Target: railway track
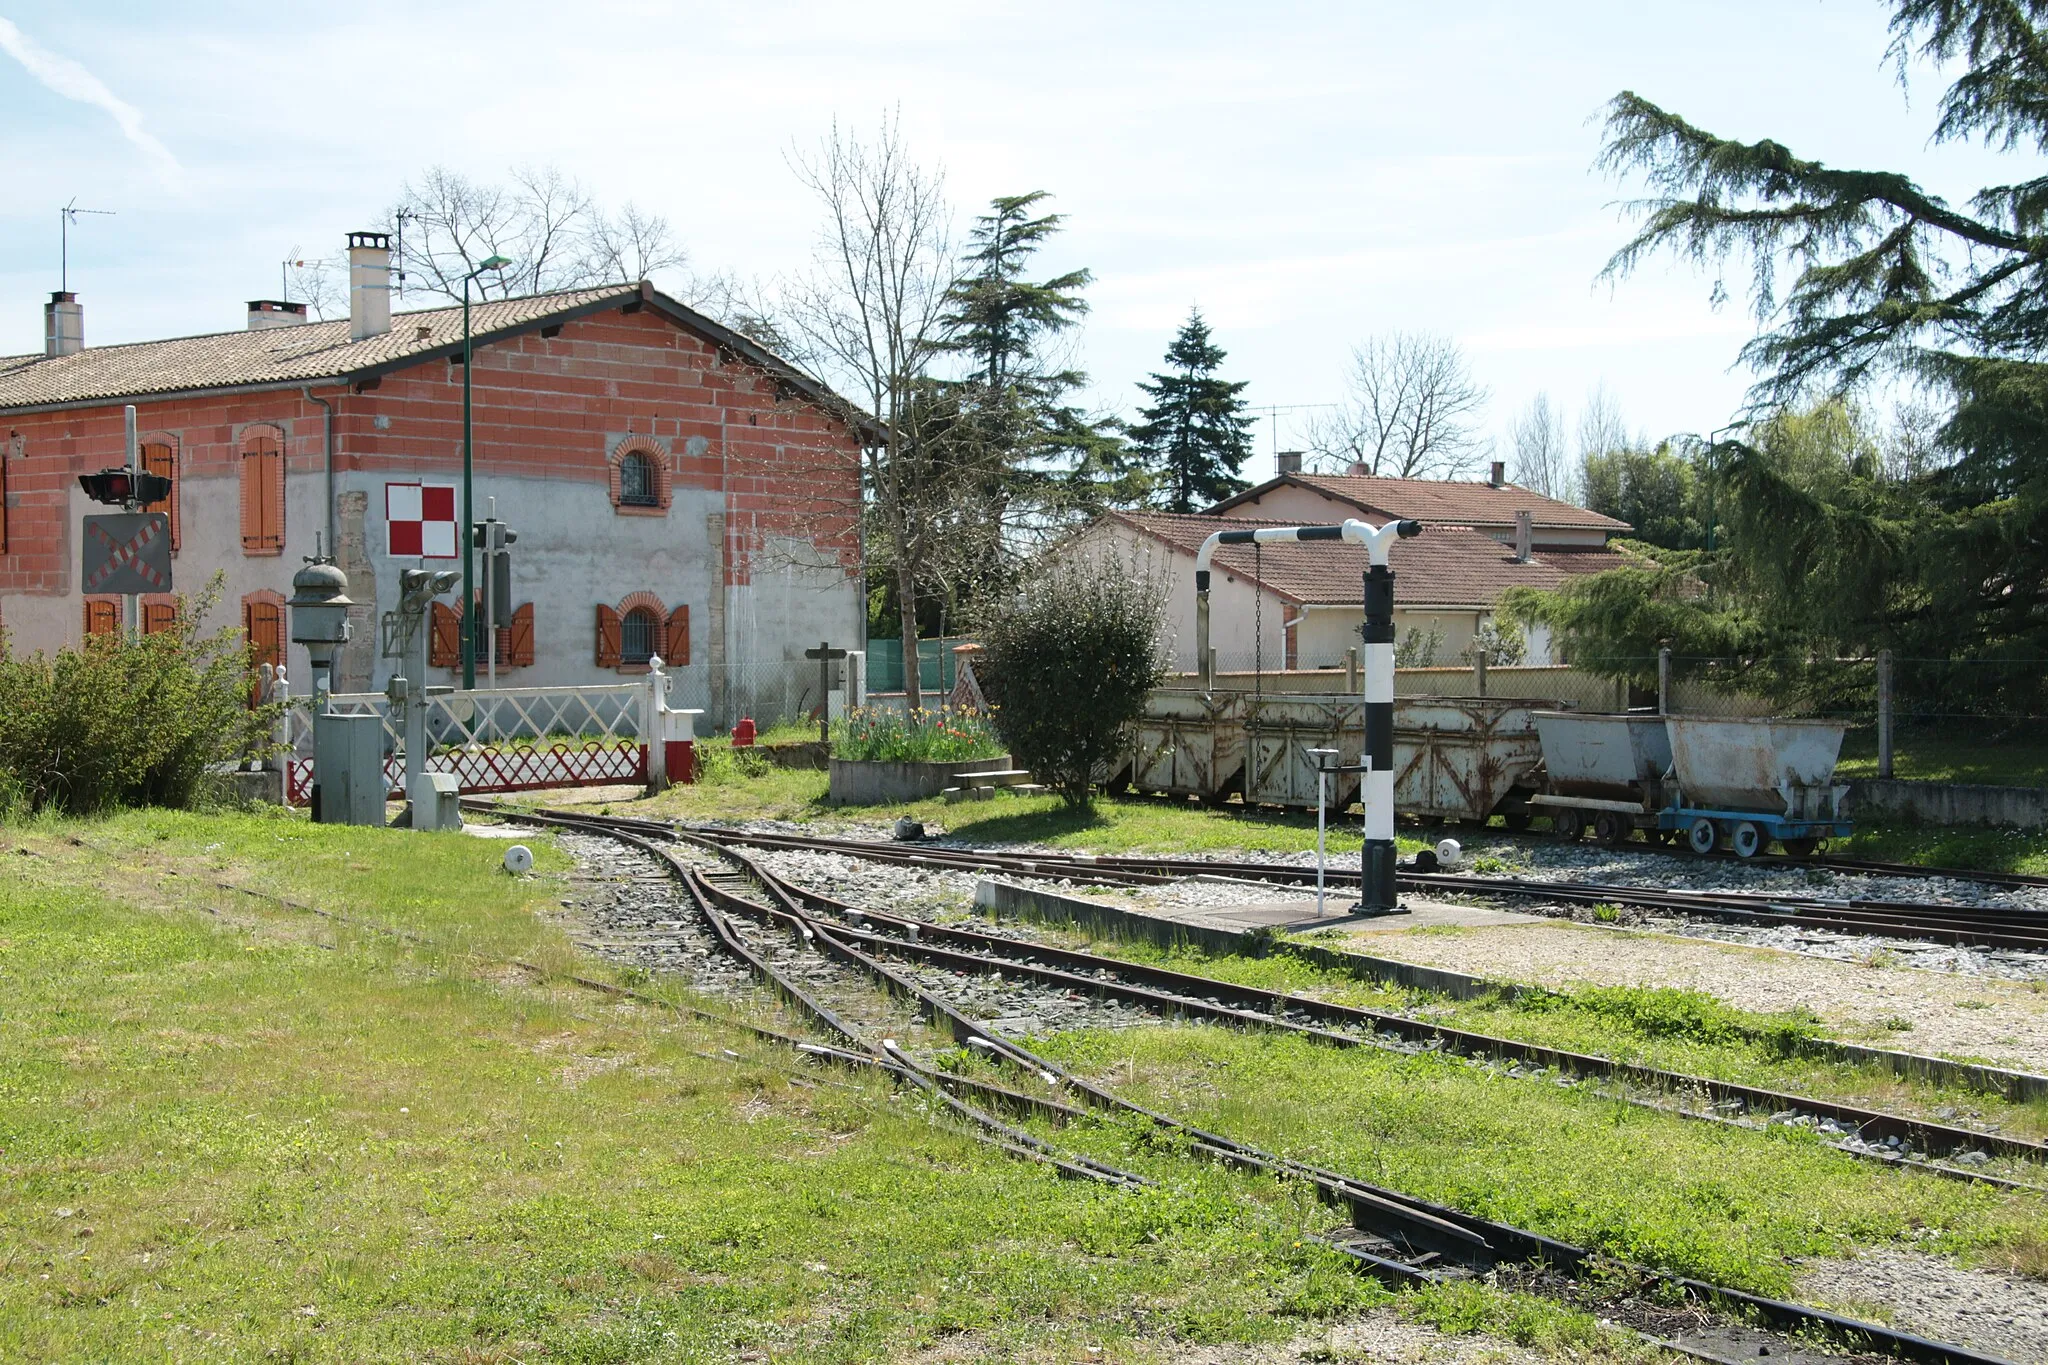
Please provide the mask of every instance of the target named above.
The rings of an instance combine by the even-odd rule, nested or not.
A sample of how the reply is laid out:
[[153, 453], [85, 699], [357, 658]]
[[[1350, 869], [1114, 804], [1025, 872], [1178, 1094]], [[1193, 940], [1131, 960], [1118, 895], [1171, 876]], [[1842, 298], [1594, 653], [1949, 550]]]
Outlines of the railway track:
[[[858, 909], [782, 881], [736, 848], [696, 834], [637, 822], [548, 812], [518, 813], [544, 823], [605, 833], [662, 860], [722, 941], [797, 1009], [973, 1121], [986, 1139], [1019, 1155], [1060, 1164], [1064, 1174], [1116, 1183], [1139, 1184], [1144, 1177], [1064, 1154], [954, 1094], [955, 1081], [923, 1067], [891, 1038], [881, 1041], [795, 977], [792, 965], [750, 940], [740, 921], [783, 932], [791, 942], [864, 973], [872, 986], [901, 1000], [963, 1044], [1093, 1109], [1141, 1117], [1196, 1156], [1310, 1183], [1325, 1201], [1350, 1212], [1353, 1227], [1325, 1239], [1369, 1272], [1395, 1283], [1432, 1282], [1526, 1264], [1578, 1279], [1602, 1263], [1595, 1252], [1387, 1190], [1354, 1177], [1283, 1158], [1132, 1103], [975, 1022], [899, 964], [1019, 975], [1046, 986], [1142, 1000], [1157, 1012], [1316, 1034], [1350, 1047], [1369, 1041], [1337, 1028], [1383, 1027], [1410, 1043], [1418, 1023], [1134, 965]], [[1712, 1284], [1632, 1266], [1650, 1284], [1787, 1334], [1822, 1335], [1851, 1349], [1918, 1361], [1978, 1365], [1995, 1359], [1973, 1350]], [[1754, 1329], [1722, 1326], [1691, 1341], [1649, 1335], [1688, 1354], [1722, 1362], [1773, 1353], [1772, 1344], [1744, 1337]], [[1060, 1099], [982, 1085], [977, 1099], [1005, 1100], [1055, 1124], [1084, 1112]], [[709, 874], [660, 842], [668, 839], [727, 858], [733, 871]], [[1535, 1049], [1554, 1063], [1606, 1061]], [[1499, 1045], [1507, 1041], [1459, 1034], [1458, 1046]], [[1941, 1140], [1940, 1125], [1921, 1125], [1921, 1140]], [[1870, 1120], [1917, 1121], [1854, 1111]], [[1775, 1353], [1785, 1359], [1788, 1343], [1779, 1337]]]
[[[1797, 926], [1845, 934], [1912, 939], [1960, 946], [2048, 953], [2048, 913], [2002, 907], [1841, 898], [1789, 893], [1693, 892], [1619, 885], [1440, 872], [1403, 872], [1399, 885], [1413, 892], [1618, 907], [1758, 926]], [[1062, 877], [1109, 885], [1161, 885], [1190, 877], [1218, 877], [1296, 887], [1314, 885], [1315, 869], [1252, 861], [1202, 860], [1050, 853], [1010, 854], [933, 845], [736, 832], [713, 827], [681, 826], [685, 832], [731, 844], [767, 849], [838, 852], [904, 866]], [[651, 832], [667, 828], [656, 822], [643, 822]]]

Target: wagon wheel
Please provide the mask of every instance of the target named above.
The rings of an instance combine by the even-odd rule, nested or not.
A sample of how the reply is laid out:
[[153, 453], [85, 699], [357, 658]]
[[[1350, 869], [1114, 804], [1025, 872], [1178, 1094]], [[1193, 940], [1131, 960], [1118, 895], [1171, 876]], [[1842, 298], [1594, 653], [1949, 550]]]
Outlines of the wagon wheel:
[[1503, 814], [1502, 819], [1504, 827], [1511, 832], [1520, 833], [1528, 830], [1532, 822], [1532, 815], [1526, 811], [1517, 811]]
[[1820, 840], [1812, 837], [1786, 839], [1781, 841], [1786, 854], [1796, 859], [1804, 859], [1810, 857], [1818, 850]]
[[1633, 832], [1632, 823], [1627, 817], [1617, 812], [1603, 811], [1595, 816], [1594, 831], [1597, 839], [1612, 846], [1618, 846], [1628, 842]]
[[1741, 821], [1735, 827], [1732, 834], [1731, 843], [1738, 857], [1746, 859], [1755, 857], [1768, 843], [1758, 826], [1748, 821]]
[[1718, 833], [1712, 820], [1705, 817], [1699, 817], [1692, 822], [1687, 831], [1688, 846], [1696, 853], [1705, 854], [1714, 851], [1718, 838]]
[[1575, 842], [1581, 840], [1586, 832], [1586, 818], [1582, 812], [1571, 809], [1559, 810], [1552, 818], [1553, 831], [1561, 838]]

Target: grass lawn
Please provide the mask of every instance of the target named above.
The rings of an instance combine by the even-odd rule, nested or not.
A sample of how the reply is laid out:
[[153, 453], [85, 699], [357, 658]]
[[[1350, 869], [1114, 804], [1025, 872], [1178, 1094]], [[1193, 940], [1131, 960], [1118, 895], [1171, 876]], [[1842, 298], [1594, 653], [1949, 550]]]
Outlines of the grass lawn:
[[[13, 826], [0, 842], [0, 1359], [455, 1360], [896, 1359], [948, 1341], [1005, 1358], [1173, 1357], [1185, 1342], [1283, 1339], [1391, 1297], [1299, 1238], [1328, 1219], [1291, 1189], [1179, 1162], [1156, 1191], [1131, 1195], [1060, 1181], [928, 1121], [918, 1102], [872, 1080], [806, 1067], [730, 1031], [565, 984], [554, 968], [597, 972], [548, 921], [564, 859], [539, 838], [541, 876], [517, 882], [494, 870], [502, 845], [460, 836], [312, 826], [290, 817], [135, 814], [104, 821]], [[1413, 1301], [1410, 1312], [1589, 1351], [1606, 1340], [1588, 1316], [1493, 1295], [1482, 1303]], [[220, 887], [227, 881], [432, 939], [422, 944]]]
[[[2048, 785], [2048, 746], [2035, 726], [2020, 723], [2007, 735], [1926, 732], [1906, 726], [1895, 731], [1894, 776], [1899, 779], [2025, 786]], [[1845, 734], [1837, 774], [1843, 780], [1874, 779], [1878, 774], [1876, 732], [1873, 726], [1859, 726]]]

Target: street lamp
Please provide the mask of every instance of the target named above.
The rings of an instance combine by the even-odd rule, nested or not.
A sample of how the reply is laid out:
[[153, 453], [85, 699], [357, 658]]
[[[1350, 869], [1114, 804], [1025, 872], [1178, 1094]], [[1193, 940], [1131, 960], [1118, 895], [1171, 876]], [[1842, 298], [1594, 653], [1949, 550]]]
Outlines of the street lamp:
[[472, 528], [474, 524], [472, 501], [473, 467], [472, 383], [472, 354], [470, 284], [482, 274], [501, 272], [514, 263], [508, 256], [491, 255], [463, 279], [463, 464], [460, 538], [462, 549], [461, 589], [462, 599], [461, 631], [464, 690], [473, 690], [475, 681], [476, 619], [472, 579]]

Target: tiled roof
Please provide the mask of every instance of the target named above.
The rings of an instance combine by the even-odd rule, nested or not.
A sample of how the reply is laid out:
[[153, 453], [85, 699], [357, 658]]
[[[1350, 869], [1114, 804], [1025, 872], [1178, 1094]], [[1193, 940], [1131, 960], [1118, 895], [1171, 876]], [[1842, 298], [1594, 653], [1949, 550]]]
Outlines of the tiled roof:
[[[1565, 568], [1547, 561], [1559, 556], [1540, 551], [1532, 562], [1518, 563], [1509, 547], [1471, 528], [1429, 525], [1420, 536], [1395, 542], [1389, 560], [1396, 574], [1395, 599], [1399, 606], [1491, 606], [1510, 586], [1553, 588], [1591, 567]], [[1278, 595], [1303, 604], [1359, 604], [1368, 557], [1365, 547], [1346, 543], [1278, 542], [1255, 547], [1247, 545], [1220, 545], [1211, 562], [1217, 569], [1264, 584]], [[1192, 557], [1219, 526], [1219, 519], [1208, 514], [1114, 513], [1110, 516]], [[1229, 530], [1292, 524], [1232, 517], [1226, 522]], [[1582, 560], [1604, 557], [1611, 562], [1598, 567], [1618, 567], [1626, 558], [1616, 551], [1587, 551]]]
[[1227, 513], [1284, 484], [1292, 483], [1364, 511], [1446, 525], [1471, 526], [1513, 526], [1517, 511], [1530, 510], [1536, 528], [1586, 528], [1618, 533], [1632, 529], [1622, 521], [1508, 483], [1497, 487], [1485, 481], [1461, 481], [1362, 476], [1300, 475], [1284, 475], [1216, 505], [1210, 513]]
[[[87, 348], [71, 356], [51, 358], [40, 353], [0, 358], [0, 409], [319, 380], [389, 368], [461, 343], [462, 309], [456, 306], [393, 314], [391, 331], [360, 341], [351, 341], [348, 318], [280, 327]], [[554, 315], [614, 301], [624, 303], [639, 294], [638, 285], [611, 285], [472, 304], [472, 337], [519, 330]]]
[[[461, 351], [462, 308], [455, 305], [394, 314], [388, 333], [352, 342], [347, 319], [83, 349], [72, 356], [50, 358], [40, 353], [0, 358], [0, 411], [107, 402], [150, 396], [286, 385], [374, 375]], [[759, 365], [816, 399], [830, 398], [828, 390], [758, 344], [656, 291], [645, 281], [477, 302], [470, 307], [473, 346], [562, 320], [639, 300], [662, 315]], [[855, 417], [871, 428], [873, 419]]]

